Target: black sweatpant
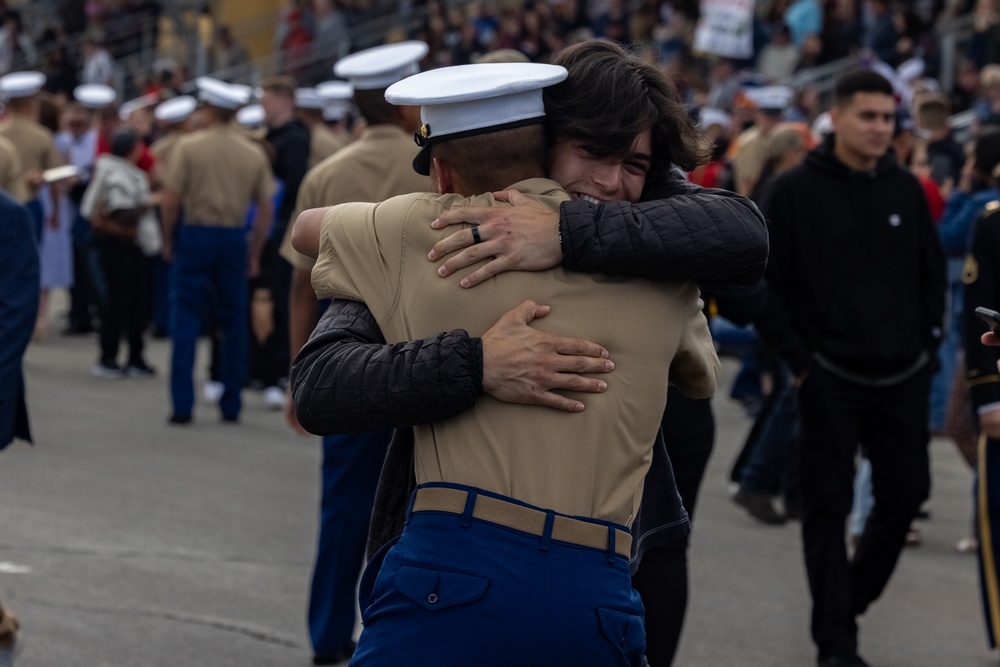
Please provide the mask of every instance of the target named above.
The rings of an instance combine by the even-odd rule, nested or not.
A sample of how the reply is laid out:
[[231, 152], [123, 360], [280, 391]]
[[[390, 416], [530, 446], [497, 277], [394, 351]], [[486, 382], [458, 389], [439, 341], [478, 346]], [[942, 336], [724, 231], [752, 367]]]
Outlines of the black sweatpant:
[[[910, 524], [930, 490], [928, 408], [931, 373], [928, 367], [902, 383], [891, 387], [860, 386], [840, 379], [813, 364], [799, 392], [801, 416], [801, 488], [803, 504], [803, 539], [806, 568], [813, 602], [811, 633], [821, 656], [850, 654], [857, 651], [857, 627], [855, 619], [882, 593], [898, 560]], [[845, 522], [851, 510], [856, 456], [859, 444], [872, 465], [874, 505], [854, 557], [848, 560], [845, 541]]]
[[95, 232], [94, 241], [99, 263], [107, 289], [107, 298], [102, 305], [100, 324], [100, 360], [108, 364], [116, 364], [123, 329], [127, 336], [129, 350], [128, 359], [129, 364], [142, 362], [144, 346], [143, 333], [147, 323], [148, 307], [148, 274], [146, 258], [138, 246], [133, 241]]

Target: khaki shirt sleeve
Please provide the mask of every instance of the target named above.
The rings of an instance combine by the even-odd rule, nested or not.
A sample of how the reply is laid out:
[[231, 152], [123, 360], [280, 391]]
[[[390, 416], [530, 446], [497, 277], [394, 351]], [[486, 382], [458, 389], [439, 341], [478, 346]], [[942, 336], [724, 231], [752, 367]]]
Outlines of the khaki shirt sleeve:
[[336, 206], [326, 213], [321, 226], [319, 255], [312, 271], [312, 284], [318, 298], [342, 298], [358, 301], [364, 301], [360, 284], [361, 276], [355, 273], [357, 267], [349, 260], [361, 256], [371, 258], [377, 257], [379, 253], [378, 242], [374, 221], [376, 205], [368, 203], [353, 203]]
[[679, 345], [671, 364], [669, 374], [670, 382], [676, 385], [684, 395], [693, 398], [707, 398], [714, 395], [720, 364], [703, 310], [704, 304], [700, 297], [700, 290], [694, 282], [688, 281], [681, 286], [680, 302], [686, 310], [684, 326]]

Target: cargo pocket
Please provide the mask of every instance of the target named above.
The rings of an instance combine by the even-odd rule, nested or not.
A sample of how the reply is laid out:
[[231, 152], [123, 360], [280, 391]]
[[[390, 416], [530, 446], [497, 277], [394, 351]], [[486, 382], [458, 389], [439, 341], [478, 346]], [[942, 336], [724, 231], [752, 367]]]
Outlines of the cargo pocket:
[[606, 638], [617, 648], [620, 653], [628, 658], [630, 665], [640, 665], [645, 649], [645, 630], [642, 615], [616, 609], [598, 607], [597, 612], [602, 631]]
[[414, 602], [430, 611], [435, 611], [474, 602], [484, 595], [490, 583], [489, 579], [475, 575], [417, 566], [402, 566], [394, 578], [395, 589]]

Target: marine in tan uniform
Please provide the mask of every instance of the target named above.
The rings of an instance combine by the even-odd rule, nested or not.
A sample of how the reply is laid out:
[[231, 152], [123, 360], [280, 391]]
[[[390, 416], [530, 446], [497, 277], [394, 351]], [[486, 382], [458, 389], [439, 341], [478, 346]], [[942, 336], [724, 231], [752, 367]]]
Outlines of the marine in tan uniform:
[[[247, 362], [247, 278], [258, 274], [261, 254], [273, 213], [272, 198], [276, 189], [268, 159], [262, 148], [247, 137], [232, 121], [237, 108], [247, 103], [247, 93], [223, 82], [199, 78], [200, 97], [206, 105], [201, 111], [206, 127], [179, 140], [161, 176], [164, 190], [161, 212], [164, 236], [163, 257], [174, 262], [171, 296], [172, 323], [171, 393], [173, 408], [169, 423], [184, 424], [191, 422], [194, 404], [193, 373], [196, 342], [201, 330], [204, 290], [209, 281], [217, 289], [216, 316], [223, 335], [220, 353], [220, 376], [225, 389], [218, 403], [223, 421], [236, 422], [241, 408], [241, 393]], [[257, 207], [249, 244], [243, 227], [250, 203]], [[174, 246], [173, 233], [181, 203], [186, 215]]]
[[[577, 415], [484, 399], [461, 416], [415, 428], [415, 471], [418, 485], [408, 526], [377, 574], [366, 573], [361, 592], [367, 622], [353, 661], [362, 667], [407, 659], [409, 664], [512, 664], [522, 652], [548, 664], [612, 664], [606, 621], [593, 608], [615, 608], [616, 652], [641, 658], [643, 637], [620, 631], [624, 626], [642, 630], [641, 607], [628, 579], [629, 524], [634, 519], [667, 391], [662, 367], [670, 366], [669, 380], [694, 397], [713, 393], [718, 366], [696, 285], [570, 273], [559, 267], [547, 271], [505, 273], [481, 284], [479, 292], [459, 288], [457, 275], [444, 279], [426, 270], [426, 250], [449, 233], [431, 230], [430, 222], [454, 207], [498, 205], [491, 195], [468, 196], [510, 187], [555, 209], [569, 197], [555, 182], [537, 177], [545, 172], [542, 128], [524, 123], [543, 114], [539, 89], [535, 108], [520, 94], [503, 98], [511, 104], [486, 105], [475, 94], [495, 96], [516, 80], [524, 92], [530, 72], [537, 72], [536, 88], [560, 80], [548, 66], [512, 65], [506, 81], [498, 71], [447, 67], [398, 84], [387, 93], [406, 104], [424, 95], [442, 94], [441, 113], [426, 105], [421, 135], [431, 143], [432, 181], [442, 195], [410, 194], [378, 204], [348, 204], [334, 208], [323, 220], [320, 256], [311, 276], [318, 295], [365, 301], [389, 343], [420, 338], [442, 330], [463, 329], [479, 337], [504, 313], [528, 298], [552, 305], [551, 314], [537, 324], [546, 331], [592, 340], [613, 351], [616, 375], [604, 394]], [[430, 604], [460, 604], [454, 591], [476, 589], [475, 580], [489, 586], [489, 598], [463, 607], [462, 617], [407, 613], [394, 604], [390, 589]], [[541, 644], [533, 641], [532, 623], [523, 613], [536, 607], [561, 617], [558, 630], [544, 629]], [[559, 571], [561, 584], [545, 574]], [[449, 105], [445, 90], [460, 100]], [[437, 591], [453, 591], [447, 602]]]
[[[350, 81], [355, 103], [369, 124], [357, 141], [319, 163], [308, 173], [300, 186], [293, 221], [307, 208], [358, 201], [377, 202], [404, 193], [429, 191], [431, 180], [412, 171], [411, 162], [416, 152], [412, 136], [420, 126], [419, 110], [414, 107], [395, 107], [384, 100], [385, 89], [391, 84], [417, 71], [417, 63], [428, 51], [426, 43], [405, 41], [363, 51], [338, 61], [336, 74]], [[308, 612], [309, 630], [317, 664], [333, 664], [348, 656], [353, 647], [351, 634], [355, 625], [355, 591], [367, 540], [368, 518], [390, 434], [386, 431], [371, 434], [326, 436], [323, 440], [323, 483], [319, 537]], [[297, 354], [316, 324], [319, 307], [308, 277], [314, 261], [293, 251], [287, 235], [281, 253], [293, 266], [289, 314], [291, 357]], [[289, 400], [288, 422], [301, 431]]]
[[16, 72], [0, 78], [0, 93], [6, 101], [9, 118], [0, 128], [0, 137], [6, 138], [14, 147], [20, 159], [24, 185], [21, 201], [27, 205], [40, 229], [44, 221], [53, 226], [59, 223], [59, 204], [58, 189], [54, 187], [49, 190], [52, 206], [49, 220], [43, 221], [42, 205], [38, 198], [44, 171], [65, 164], [56, 147], [52, 133], [37, 122], [39, 104], [37, 94], [45, 81], [45, 76], [37, 72]]
[[784, 86], [771, 86], [751, 90], [746, 93], [757, 105], [755, 124], [738, 136], [731, 150], [734, 179], [736, 192], [748, 197], [760, 178], [765, 164], [769, 156], [769, 145], [771, 132], [782, 120], [782, 115], [791, 99], [792, 91]]

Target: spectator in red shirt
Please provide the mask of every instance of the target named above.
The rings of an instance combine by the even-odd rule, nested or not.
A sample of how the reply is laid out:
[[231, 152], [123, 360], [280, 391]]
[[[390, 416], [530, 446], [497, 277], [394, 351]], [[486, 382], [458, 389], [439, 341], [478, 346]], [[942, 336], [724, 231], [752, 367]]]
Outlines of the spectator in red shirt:
[[312, 36], [303, 24], [301, 11], [292, 9], [286, 16], [288, 31], [281, 44], [281, 48], [284, 59], [286, 73], [299, 79], [305, 70], [311, 49]]

